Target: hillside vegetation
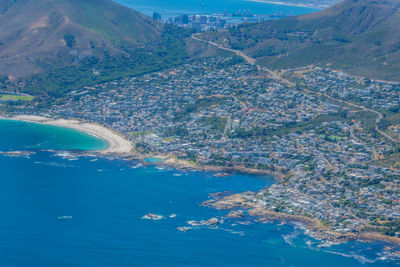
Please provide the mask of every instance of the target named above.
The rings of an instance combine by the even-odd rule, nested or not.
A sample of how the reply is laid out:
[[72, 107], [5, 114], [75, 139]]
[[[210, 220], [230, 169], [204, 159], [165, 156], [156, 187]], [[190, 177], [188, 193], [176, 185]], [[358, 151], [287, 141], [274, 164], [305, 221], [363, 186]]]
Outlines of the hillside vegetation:
[[253, 24], [245, 24], [228, 31], [220, 33], [207, 33], [203, 37], [242, 51], [256, 58], [259, 64], [273, 68], [289, 68], [313, 64], [314, 65], [326, 66], [346, 71], [352, 74], [360, 75], [372, 78], [388, 80], [400, 80], [400, 1], [394, 0], [345, 0], [331, 7], [316, 13]]
[[70, 90], [78, 90], [84, 86], [110, 79], [152, 71], [180, 63], [188, 58], [185, 40], [192, 32], [161, 24], [137, 12], [109, 0], [0, 0], [0, 77], [8, 77], [12, 82], [20, 81], [24, 91], [35, 94], [46, 94], [54, 96], [59, 96]]

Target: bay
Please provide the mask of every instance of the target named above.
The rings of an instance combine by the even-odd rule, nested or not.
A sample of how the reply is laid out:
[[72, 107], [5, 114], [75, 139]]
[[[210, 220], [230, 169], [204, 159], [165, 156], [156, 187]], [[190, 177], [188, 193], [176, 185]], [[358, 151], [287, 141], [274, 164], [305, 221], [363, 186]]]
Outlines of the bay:
[[[65, 149], [77, 149], [77, 143], [91, 143], [93, 137], [75, 131], [73, 137], [69, 129], [38, 124], [34, 125], [9, 121], [0, 121], [0, 149], [9, 151], [22, 150], [36, 152], [30, 156], [14, 157], [0, 155], [0, 264], [6, 266], [87, 266], [100, 265], [123, 266], [243, 266], [393, 266], [393, 261], [379, 259], [385, 245], [377, 243], [371, 244], [356, 242], [325, 248], [319, 248], [320, 242], [306, 235], [299, 226], [288, 224], [256, 223], [253, 218], [227, 219], [217, 227], [200, 227], [191, 229], [185, 233], [178, 231], [177, 227], [188, 226], [187, 220], [206, 220], [213, 217], [223, 218], [227, 213], [198, 205], [209, 198], [209, 193], [222, 192], [236, 193], [251, 190], [255, 191], [275, 182], [272, 177], [253, 176], [237, 174], [226, 178], [216, 177], [211, 172], [182, 171], [154, 166], [140, 167], [139, 162], [92, 156], [77, 156]], [[46, 149], [31, 149], [41, 138], [49, 138], [55, 148], [63, 149], [50, 152]], [[143, 216], [149, 213], [164, 215], [160, 221], [144, 220]]]
[[104, 141], [99, 139], [91, 135], [72, 129], [47, 125], [11, 120], [0, 120], [0, 141], [0, 151], [20, 150], [29, 149], [67, 149], [71, 150], [75, 149], [82, 150], [101, 150], [107, 147], [109, 145]]
[[282, 15], [297, 15], [309, 13], [320, 10], [316, 8], [278, 4], [265, 3], [245, 0], [184, 0], [186, 1], [178, 0], [117, 0], [117, 2], [150, 16], [155, 11], [166, 17], [170, 17], [183, 14], [200, 14], [211, 15], [216, 13], [223, 14], [225, 11], [229, 13], [234, 13], [245, 10], [250, 10], [252, 14], [259, 15], [279, 14]]

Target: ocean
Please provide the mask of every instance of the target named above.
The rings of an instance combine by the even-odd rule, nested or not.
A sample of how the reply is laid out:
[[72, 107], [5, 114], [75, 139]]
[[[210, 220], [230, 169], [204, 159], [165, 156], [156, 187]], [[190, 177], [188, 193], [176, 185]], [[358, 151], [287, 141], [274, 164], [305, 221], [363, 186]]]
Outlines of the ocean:
[[[330, 246], [307, 235], [300, 225], [277, 223], [260, 224], [253, 218], [227, 219], [217, 227], [197, 226], [185, 232], [178, 231], [178, 227], [189, 226], [187, 222], [192, 220], [201, 221], [214, 217], [223, 218], [228, 212], [199, 206], [202, 202], [208, 199], [210, 193], [222, 192], [233, 193], [258, 190], [274, 183], [273, 177], [236, 174], [229, 177], [215, 177], [211, 172], [182, 171], [171, 168], [160, 168], [153, 159], [146, 160], [155, 165], [144, 167], [138, 162], [89, 154], [91, 150], [99, 150], [108, 146], [105, 142], [85, 133], [65, 128], [7, 120], [0, 120], [0, 239], [0, 265], [7, 266], [211, 266], [395, 266], [396, 262], [385, 258], [385, 243], [350, 242], [346, 244]], [[312, 12], [318, 9], [261, 3], [242, 0], [186, 0], [117, 0], [122, 4], [149, 15], [156, 11], [167, 17], [185, 13], [194, 14], [232, 13], [245, 9], [257, 15], [272, 14], [297, 15]], [[148, 212], [163, 216], [161, 220], [156, 221], [143, 219]], [[11, 151], [20, 151], [29, 153], [4, 153]]]
[[[181, 233], [176, 227], [188, 226], [187, 220], [206, 220], [214, 217], [221, 218], [228, 213], [198, 205], [208, 199], [210, 193], [223, 192], [234, 193], [260, 189], [274, 183], [273, 177], [265, 176], [234, 175], [229, 177], [214, 177], [211, 172], [182, 171], [171, 168], [161, 168], [157, 165], [143, 167], [138, 162], [78, 153], [76, 149], [84, 150], [99, 149], [106, 145], [103, 141], [81, 132], [59, 127], [4, 120], [0, 120], [0, 151], [25, 151], [33, 153], [17, 155], [0, 153], [0, 265], [7, 266], [222, 266], [393, 266], [396, 262], [382, 259], [384, 244], [355, 242], [327, 247], [319, 247], [324, 244], [307, 236], [300, 226], [292, 224], [270, 223], [257, 223], [254, 218], [227, 219], [217, 227], [200, 226]], [[163, 215], [163, 219], [157, 221], [142, 219], [148, 213]]]
[[257, 2], [246, 0], [184, 0], [186, 1], [178, 0], [117, 0], [117, 2], [150, 16], [152, 15], [154, 11], [159, 13], [164, 17], [170, 17], [183, 14], [200, 14], [211, 15], [217, 13], [222, 14], [226, 11], [228, 13], [234, 13], [245, 10], [249, 11], [250, 10], [253, 15], [268, 15], [272, 14], [285, 15], [299, 15], [317, 11], [320, 9], [308, 7], [293, 6], [265, 3]]
[[71, 129], [58, 127], [49, 125], [38, 124], [11, 120], [0, 120], [0, 140], [4, 140], [0, 144], [0, 151], [36, 149], [56, 149], [60, 150], [64, 149], [75, 150], [73, 149], [82, 150], [100, 150], [107, 147], [107, 143], [91, 135]]

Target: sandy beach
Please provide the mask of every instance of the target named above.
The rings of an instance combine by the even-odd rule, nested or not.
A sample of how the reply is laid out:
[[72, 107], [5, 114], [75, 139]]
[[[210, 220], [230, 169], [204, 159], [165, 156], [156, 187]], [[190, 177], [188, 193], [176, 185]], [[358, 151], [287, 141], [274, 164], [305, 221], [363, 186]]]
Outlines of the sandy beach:
[[247, 1], [255, 2], [264, 3], [280, 5], [293, 6], [301, 7], [314, 8], [318, 8], [318, 9], [330, 7], [328, 5], [324, 5], [316, 6], [310, 4], [300, 3], [289, 3], [280, 1], [266, 0], [249, 0]]
[[49, 118], [39, 116], [25, 115], [20, 115], [12, 117], [8, 118], [9, 119], [45, 124], [63, 127], [70, 128], [90, 134], [104, 140], [108, 143], [108, 147], [105, 150], [97, 151], [104, 154], [118, 153], [116, 154], [126, 154], [131, 152], [132, 148], [131, 142], [127, 140], [118, 134], [107, 128], [100, 125], [85, 122], [81, 122], [77, 120], [73, 120], [59, 119], [56, 120]]

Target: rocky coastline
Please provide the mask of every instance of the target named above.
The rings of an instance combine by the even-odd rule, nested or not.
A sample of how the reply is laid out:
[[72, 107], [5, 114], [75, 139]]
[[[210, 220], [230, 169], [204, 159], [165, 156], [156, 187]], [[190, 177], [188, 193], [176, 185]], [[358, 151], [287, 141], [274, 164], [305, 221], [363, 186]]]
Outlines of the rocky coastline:
[[[256, 197], [257, 192], [251, 192], [229, 195], [229, 193], [219, 192], [214, 194], [210, 194], [211, 199], [203, 202], [200, 206], [211, 207], [220, 210], [227, 210], [230, 212], [224, 217], [229, 218], [243, 218], [247, 215], [256, 219], [259, 223], [272, 222], [276, 222], [299, 223], [305, 230], [307, 234], [319, 240], [334, 244], [343, 243], [354, 240], [359, 240], [369, 242], [384, 242], [389, 245], [400, 246], [400, 238], [388, 236], [375, 232], [345, 233], [341, 233], [331, 230], [328, 226], [321, 223], [318, 219], [301, 215], [295, 215], [282, 213], [269, 210], [256, 202], [251, 202], [242, 196], [249, 195]], [[223, 177], [237, 173], [252, 175], [268, 175], [272, 176], [279, 182], [284, 181], [286, 176], [278, 171], [263, 170], [238, 166], [229, 167], [225, 166], [199, 165], [186, 161], [178, 159], [170, 155], [157, 155], [151, 154], [143, 155], [135, 153], [131, 153], [128, 157], [126, 154], [115, 154], [116, 157], [122, 157], [129, 160], [141, 160], [144, 165], [158, 165], [175, 168], [181, 170], [189, 170], [215, 172], [217, 177]], [[147, 163], [144, 158], [160, 158], [163, 161], [152, 163]], [[185, 233], [190, 227], [184, 230]]]
[[[222, 193], [212, 194], [211, 199], [204, 202], [200, 205], [210, 207], [221, 210], [229, 210], [226, 218], [241, 218], [247, 215], [257, 219], [260, 223], [278, 221], [298, 223], [301, 224], [309, 235], [319, 240], [327, 241], [333, 243], [343, 243], [352, 240], [360, 240], [370, 242], [378, 241], [387, 243], [391, 245], [400, 246], [400, 238], [388, 236], [375, 232], [343, 233], [332, 231], [328, 226], [321, 223], [318, 219], [301, 215], [289, 214], [282, 213], [270, 210], [255, 201], [248, 201], [248, 195], [256, 198], [257, 192], [244, 192], [246, 193], [229, 195]], [[133, 145], [118, 134], [111, 131], [103, 127], [98, 129], [96, 125], [92, 124], [65, 120], [55, 120], [43, 117], [27, 116], [9, 117], [5, 119], [13, 119], [73, 128], [93, 134], [94, 130], [97, 137], [101, 133], [107, 137], [106, 141], [113, 140], [114, 145], [112, 147], [102, 151], [78, 152], [80, 154], [96, 154], [103, 156], [119, 158], [125, 160], [140, 160], [144, 166], [156, 164], [181, 170], [192, 170], [199, 171], [214, 172], [216, 177], [225, 177], [236, 173], [240, 173], [252, 175], [268, 175], [272, 176], [279, 182], [283, 182], [286, 177], [283, 173], [276, 171], [258, 169], [241, 166], [224, 166], [202, 165], [195, 164], [184, 160], [178, 159], [172, 155], [140, 154], [132, 150]], [[4, 155], [11, 156], [29, 156], [28, 154], [19, 152], [3, 152]], [[163, 160], [159, 162], [150, 163], [145, 160], [145, 158], [157, 158]], [[216, 225], [215, 222], [210, 224], [206, 221], [205, 225]], [[182, 227], [185, 232], [191, 227]]]
[[138, 159], [151, 158], [157, 158], [163, 160], [160, 162], [150, 164], [156, 164], [171, 167], [178, 169], [187, 170], [194, 170], [199, 171], [214, 172], [216, 177], [225, 177], [237, 173], [252, 175], [269, 175], [282, 182], [285, 178], [285, 175], [277, 171], [266, 170], [253, 168], [249, 168], [242, 166], [226, 166], [204, 165], [194, 164], [194, 163], [179, 159], [173, 156], [169, 155], [155, 155], [151, 154], [147, 155], [142, 155], [133, 153], [132, 156]]
[[210, 199], [202, 203], [201, 206], [210, 207], [220, 210], [228, 210], [229, 212], [227, 217], [234, 212], [245, 210], [248, 216], [256, 218], [259, 223], [272, 222], [278, 222], [298, 223], [304, 228], [309, 235], [319, 240], [326, 241], [332, 244], [339, 244], [354, 240], [359, 240], [369, 242], [377, 241], [386, 243], [389, 245], [400, 246], [400, 238], [387, 236], [379, 233], [373, 232], [347, 233], [341, 233], [331, 230], [329, 226], [325, 225], [320, 221], [318, 219], [301, 215], [294, 215], [277, 212], [268, 209], [256, 201], [250, 201], [249, 198], [257, 199], [257, 193], [253, 192], [247, 192], [239, 194], [227, 195], [223, 193], [217, 193], [210, 195]]

